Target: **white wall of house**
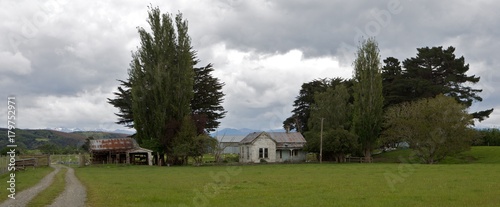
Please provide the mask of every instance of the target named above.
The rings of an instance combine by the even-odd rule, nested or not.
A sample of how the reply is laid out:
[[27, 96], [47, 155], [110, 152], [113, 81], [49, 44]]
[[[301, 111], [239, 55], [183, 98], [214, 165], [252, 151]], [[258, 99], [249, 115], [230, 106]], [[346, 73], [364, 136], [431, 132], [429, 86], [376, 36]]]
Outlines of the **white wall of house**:
[[258, 137], [251, 143], [246, 144], [240, 146], [240, 162], [248, 163], [249, 162], [259, 163], [262, 158], [268, 162], [276, 162], [276, 142], [266, 135], [262, 133], [262, 135]]

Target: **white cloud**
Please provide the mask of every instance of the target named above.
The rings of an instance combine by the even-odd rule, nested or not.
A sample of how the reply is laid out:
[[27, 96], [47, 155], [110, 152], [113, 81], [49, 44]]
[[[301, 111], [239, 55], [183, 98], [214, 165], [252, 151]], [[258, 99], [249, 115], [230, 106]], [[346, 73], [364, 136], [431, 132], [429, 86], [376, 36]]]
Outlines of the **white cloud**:
[[[226, 85], [223, 89], [226, 94], [224, 107], [229, 111], [226, 118], [222, 120], [222, 127], [240, 127], [269, 128], [271, 124], [274, 128], [281, 127], [281, 122], [290, 115], [293, 102], [299, 91], [302, 84], [309, 81], [320, 78], [332, 78], [337, 77], [350, 78], [352, 73], [352, 68], [340, 66], [338, 61], [334, 58], [330, 57], [310, 58], [305, 58], [300, 50], [291, 50], [283, 54], [277, 53], [270, 54], [253, 52], [244, 52], [228, 48], [222, 43], [213, 46], [215, 65], [215, 76], [219, 77]], [[273, 124], [262, 123], [264, 118]], [[280, 118], [279, 122], [274, 121], [275, 116]], [[242, 117], [247, 118], [242, 121]]]
[[10, 73], [16, 74], [19, 75], [26, 75], [32, 72], [31, 61], [29, 60], [25, 57], [19, 52], [14, 53], [3, 51], [5, 52], [0, 52], [0, 72], [5, 74]]

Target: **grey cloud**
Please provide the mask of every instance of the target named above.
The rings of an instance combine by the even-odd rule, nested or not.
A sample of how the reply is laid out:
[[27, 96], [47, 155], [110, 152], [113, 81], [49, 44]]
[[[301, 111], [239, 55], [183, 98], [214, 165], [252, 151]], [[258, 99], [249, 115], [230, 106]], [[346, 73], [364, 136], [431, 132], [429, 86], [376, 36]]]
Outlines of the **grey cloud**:
[[[217, 77], [226, 83], [224, 91], [227, 95], [224, 105], [229, 112], [221, 125], [234, 127], [265, 128], [279, 125], [278, 117], [286, 118], [302, 83], [320, 77], [319, 71], [311, 71], [306, 75], [299, 67], [285, 70], [257, 64], [263, 57], [284, 54], [294, 49], [302, 51], [304, 60], [321, 57], [340, 59], [342, 66], [350, 66], [360, 37], [376, 36], [383, 58], [393, 56], [402, 60], [416, 55], [416, 48], [428, 46], [456, 46], [458, 55], [463, 55], [471, 66], [471, 72], [483, 77], [478, 87], [483, 89], [484, 102], [473, 106], [479, 110], [499, 105], [497, 76], [495, 71], [500, 65], [496, 51], [500, 46], [500, 30], [498, 24], [500, 4], [494, 1], [469, 2], [465, 1], [421, 1], [399, 0], [373, 1], [304, 1], [300, 0], [258, 1], [199, 1], [197, 7], [186, 1], [152, 2], [153, 6], [159, 5], [162, 12], [175, 13], [180, 10], [189, 21], [190, 35], [202, 64], [214, 63]], [[76, 102], [77, 98], [91, 98], [94, 92], [101, 100], [82, 105], [94, 109], [109, 109], [104, 98], [112, 96], [112, 90], [118, 86], [116, 79], [126, 79], [130, 53], [138, 44], [137, 26], [147, 27], [147, 3], [114, 1], [100, 2], [50, 0], [44, 2], [32, 3], [28, 1], [5, 2], [0, 13], [0, 33], [4, 35], [0, 40], [0, 94], [16, 94], [26, 100], [23, 104], [34, 117], [50, 116], [51, 108], [35, 100], [66, 100], [67, 105]], [[114, 120], [111, 115], [85, 118], [87, 112], [75, 115], [79, 120], [71, 124], [93, 125], [96, 121], [108, 126]], [[228, 49], [249, 53], [245, 63], [257, 63], [250, 65], [235, 65], [226, 53]], [[216, 45], [225, 44], [226, 50], [221, 54], [216, 54]], [[490, 125], [500, 118], [499, 112], [495, 114], [485, 125]], [[63, 124], [64, 120], [52, 118], [52, 122]], [[331, 70], [332, 77], [338, 76], [339, 72]], [[42, 122], [31, 121], [34, 125]], [[84, 97], [77, 94], [87, 93]]]

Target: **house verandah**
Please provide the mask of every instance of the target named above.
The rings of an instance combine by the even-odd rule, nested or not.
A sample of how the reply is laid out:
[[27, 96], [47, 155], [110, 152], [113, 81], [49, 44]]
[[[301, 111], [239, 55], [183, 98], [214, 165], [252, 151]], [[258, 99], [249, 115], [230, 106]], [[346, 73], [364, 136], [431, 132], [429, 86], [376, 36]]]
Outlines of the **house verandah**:
[[269, 162], [301, 162], [305, 161], [307, 152], [303, 151], [303, 148], [306, 142], [303, 136], [297, 132], [255, 132], [248, 135], [240, 142], [240, 155], [239, 159], [241, 163], [258, 163], [262, 161]]

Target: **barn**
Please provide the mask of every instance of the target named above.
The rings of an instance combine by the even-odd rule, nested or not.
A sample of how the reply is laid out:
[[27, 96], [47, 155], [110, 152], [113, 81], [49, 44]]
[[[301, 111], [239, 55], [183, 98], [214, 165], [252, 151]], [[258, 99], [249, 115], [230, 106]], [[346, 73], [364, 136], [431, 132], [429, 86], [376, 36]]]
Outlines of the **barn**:
[[152, 165], [152, 150], [141, 148], [134, 139], [130, 138], [114, 138], [112, 139], [100, 139], [90, 140], [90, 150], [92, 162], [94, 164], [101, 164], [122, 163], [126, 164], [147, 165]]

